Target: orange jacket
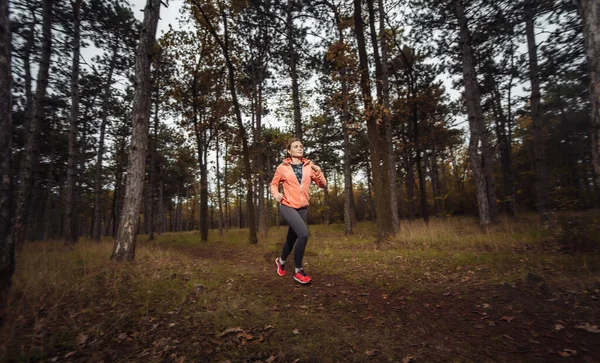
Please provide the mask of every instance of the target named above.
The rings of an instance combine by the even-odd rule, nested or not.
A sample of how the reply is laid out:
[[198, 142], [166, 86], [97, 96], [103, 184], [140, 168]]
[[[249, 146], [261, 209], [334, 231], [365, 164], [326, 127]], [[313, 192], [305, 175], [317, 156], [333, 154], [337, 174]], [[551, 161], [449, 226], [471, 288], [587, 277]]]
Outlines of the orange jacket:
[[291, 158], [286, 158], [277, 168], [274, 176], [270, 184], [270, 191], [274, 199], [279, 193], [279, 184], [283, 182], [283, 189], [284, 195], [281, 203], [292, 208], [301, 208], [309, 205], [309, 188], [312, 180], [320, 187], [325, 188], [327, 182], [322, 172], [317, 172], [312, 169], [310, 160], [302, 158], [301, 161], [303, 165], [302, 172], [302, 181], [301, 186], [291, 166]]

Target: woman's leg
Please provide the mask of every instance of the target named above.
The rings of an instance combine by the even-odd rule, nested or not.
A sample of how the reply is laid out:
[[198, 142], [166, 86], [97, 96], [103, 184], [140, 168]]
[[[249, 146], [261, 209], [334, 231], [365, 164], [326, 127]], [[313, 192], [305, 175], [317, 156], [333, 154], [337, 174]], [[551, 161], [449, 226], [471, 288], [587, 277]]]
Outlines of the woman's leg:
[[289, 225], [289, 227], [286, 241], [283, 247], [281, 258], [285, 261], [294, 247], [294, 260], [296, 268], [302, 268], [302, 262], [308, 238], [307, 217], [307, 208], [298, 209], [298, 210], [284, 205], [280, 205], [280, 213]]

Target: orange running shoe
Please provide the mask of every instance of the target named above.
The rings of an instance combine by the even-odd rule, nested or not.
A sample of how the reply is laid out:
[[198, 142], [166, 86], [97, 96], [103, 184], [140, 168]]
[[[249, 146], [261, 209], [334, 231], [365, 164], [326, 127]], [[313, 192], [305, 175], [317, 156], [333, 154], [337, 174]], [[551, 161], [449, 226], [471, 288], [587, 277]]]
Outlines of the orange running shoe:
[[275, 260], [277, 267], [277, 274], [280, 276], [285, 276], [286, 272], [285, 269], [285, 265], [281, 264], [280, 261], [279, 257]]
[[308, 276], [302, 269], [297, 272], [296, 272], [293, 279], [302, 284], [307, 284], [311, 282], [312, 280], [310, 276]]

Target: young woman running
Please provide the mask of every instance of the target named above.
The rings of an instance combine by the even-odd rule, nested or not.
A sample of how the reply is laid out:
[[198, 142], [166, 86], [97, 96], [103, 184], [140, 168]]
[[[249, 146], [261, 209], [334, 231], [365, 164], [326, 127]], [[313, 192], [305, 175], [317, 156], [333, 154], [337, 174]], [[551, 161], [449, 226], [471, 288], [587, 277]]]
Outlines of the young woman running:
[[[280, 203], [279, 210], [289, 227], [286, 240], [280, 257], [276, 258], [277, 272], [280, 277], [286, 275], [285, 261], [293, 248], [295, 269], [294, 279], [301, 284], [311, 283], [311, 277], [306, 274], [302, 268], [302, 262], [308, 238], [307, 209], [309, 202], [309, 188], [312, 181], [322, 188], [326, 187], [326, 180], [320, 168], [307, 159], [303, 158], [304, 148], [300, 139], [293, 138], [288, 141], [287, 147], [287, 157], [277, 168], [274, 176], [270, 184], [270, 190], [273, 197]], [[283, 195], [279, 191], [279, 183], [283, 183]]]

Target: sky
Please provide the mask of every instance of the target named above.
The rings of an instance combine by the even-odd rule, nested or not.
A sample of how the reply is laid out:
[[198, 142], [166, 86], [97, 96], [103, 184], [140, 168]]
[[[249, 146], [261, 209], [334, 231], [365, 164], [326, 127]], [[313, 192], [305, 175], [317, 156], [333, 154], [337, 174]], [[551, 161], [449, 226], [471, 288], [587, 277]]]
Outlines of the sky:
[[[180, 29], [178, 19], [180, 10], [183, 6], [184, 0], [162, 0], [167, 3], [168, 3], [169, 7], [161, 6], [160, 13], [160, 19], [158, 25], [157, 34], [157, 38], [167, 31], [170, 23], [175, 29]], [[138, 20], [143, 21], [143, 11], [146, 4], [147, 0], [130, 0], [130, 3], [134, 12], [134, 14]]]

